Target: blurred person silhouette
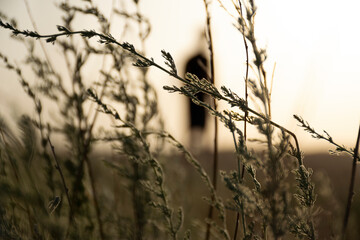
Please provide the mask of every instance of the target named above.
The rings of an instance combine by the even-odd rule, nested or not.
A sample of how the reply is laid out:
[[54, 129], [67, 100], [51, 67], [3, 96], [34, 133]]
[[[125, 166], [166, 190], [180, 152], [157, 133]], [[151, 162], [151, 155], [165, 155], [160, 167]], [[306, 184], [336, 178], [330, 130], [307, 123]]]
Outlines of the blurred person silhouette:
[[[203, 143], [203, 136], [205, 131], [206, 117], [206, 112], [204, 108], [195, 104], [189, 98], [188, 100], [189, 118], [191, 134], [190, 139], [190, 146], [195, 150], [200, 150]], [[208, 74], [208, 66], [207, 59], [202, 51], [197, 50], [198, 52], [193, 55], [186, 62], [185, 73], [191, 73], [196, 75], [200, 79], [209, 79]], [[204, 93], [196, 93], [197, 98], [201, 101], [206, 101]], [[202, 42], [203, 44], [204, 35], [203, 33], [199, 42], [199, 46]], [[202, 47], [196, 49], [202, 49], [204, 45], [202, 44]]]

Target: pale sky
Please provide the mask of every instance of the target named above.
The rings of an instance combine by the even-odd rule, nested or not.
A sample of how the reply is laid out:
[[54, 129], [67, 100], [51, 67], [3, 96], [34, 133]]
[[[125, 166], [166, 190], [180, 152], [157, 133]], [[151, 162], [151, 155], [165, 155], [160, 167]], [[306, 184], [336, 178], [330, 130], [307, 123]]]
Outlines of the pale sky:
[[[360, 31], [358, 26], [360, 22], [360, 1], [353, 0], [336, 1], [332, 0], [300, 1], [278, 0], [257, 0], [258, 11], [256, 18], [255, 33], [258, 38], [260, 47], [266, 47], [268, 54], [266, 69], [270, 77], [276, 61], [272, 98], [272, 116], [274, 121], [297, 133], [303, 150], [310, 151], [333, 149], [329, 144], [311, 139], [310, 135], [298, 127], [291, 115], [298, 114], [311, 123], [314, 128], [320, 131], [325, 128], [336, 141], [349, 147], [354, 147], [360, 119]], [[184, 61], [199, 48], [199, 32], [204, 29], [205, 16], [202, 0], [141, 0], [142, 12], [149, 17], [152, 25], [152, 32], [146, 44], [147, 55], [162, 63], [160, 50], [164, 49], [172, 54], [180, 71], [184, 66]], [[217, 7], [217, 2], [213, 0], [212, 10], [217, 86], [225, 85], [242, 96], [244, 95], [245, 53], [241, 35], [232, 25], [232, 19], [221, 9]], [[162, 91], [162, 86], [176, 84], [177, 82], [158, 70], [153, 68], [149, 74], [158, 90], [161, 108], [166, 119], [166, 129], [184, 142], [188, 136], [184, 130], [186, 126], [186, 111], [182, 107], [185, 103], [185, 98]], [[30, 112], [25, 101], [26, 97], [13, 74], [1, 67], [0, 90], [0, 112], [13, 114], [14, 105], [24, 112]], [[56, 33], [56, 24], [61, 24], [60, 13], [54, 6], [54, 1], [42, 0], [28, 0], [40, 33]], [[0, 0], [0, 8], [7, 16], [17, 18], [20, 29], [32, 29], [23, 0]], [[19, 62], [26, 49], [8, 37], [8, 32], [0, 28], [0, 51]], [[220, 129], [220, 148], [232, 149], [231, 137], [227, 130]], [[107, 15], [112, 0], [103, 0], [101, 7]], [[90, 22], [79, 23], [79, 29], [92, 29]], [[55, 46], [48, 44], [47, 49], [56, 53]], [[212, 138], [210, 133], [208, 140], [211, 146]]]

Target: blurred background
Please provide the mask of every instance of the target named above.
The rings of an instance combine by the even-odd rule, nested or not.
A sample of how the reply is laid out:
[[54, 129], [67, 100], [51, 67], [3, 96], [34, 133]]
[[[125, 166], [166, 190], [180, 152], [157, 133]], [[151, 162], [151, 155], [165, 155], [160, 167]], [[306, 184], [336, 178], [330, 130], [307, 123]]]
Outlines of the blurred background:
[[[304, 1], [297, 3], [284, 0], [264, 1], [257, 1], [258, 10], [255, 22], [256, 32], [260, 47], [267, 49], [268, 55], [266, 66], [268, 76], [273, 76], [272, 105], [272, 117], [274, 121], [293, 131], [299, 136], [301, 148], [306, 152], [324, 152], [332, 148], [327, 143], [313, 139], [298, 126], [292, 115], [298, 114], [308, 121], [315, 129], [328, 131], [335, 141], [350, 147], [354, 146], [360, 119], [360, 70], [359, 66], [360, 46], [360, 33], [357, 26], [360, 21], [360, 15], [356, 13], [360, 6], [360, 2], [353, 0], [347, 0], [340, 3], [332, 0]], [[152, 57], [159, 63], [163, 62], [160, 51], [164, 49], [172, 54], [180, 73], [184, 74], [186, 61], [198, 52], [207, 53], [206, 40], [202, 37], [205, 27], [205, 17], [203, 1], [185, 0], [153, 0], [141, 2], [141, 11], [151, 21], [152, 29], [145, 46], [147, 56]], [[242, 37], [233, 25], [233, 19], [213, 0], [210, 8], [213, 29], [216, 83], [218, 87], [224, 85], [230, 88], [240, 96], [244, 96], [245, 55]], [[162, 85], [180, 84], [157, 69], [150, 69], [149, 75], [158, 92], [166, 129], [181, 141], [186, 142], [190, 137], [189, 124], [189, 111], [187, 101], [184, 97], [162, 91]], [[0, 113], [10, 118], [15, 118], [24, 113], [32, 113], [32, 104], [23, 92], [14, 74], [2, 68], [0, 83]], [[57, 32], [56, 25], [61, 23], [61, 15], [56, 6], [61, 1], [29, 0], [28, 4], [39, 32], [45, 34]], [[33, 26], [24, 0], [0, 0], [1, 11], [11, 18], [18, 19], [18, 28], [32, 30]], [[21, 44], [9, 38], [9, 31], [0, 29], [0, 46], [3, 53], [21, 64], [23, 54], [27, 50]], [[226, 129], [220, 128], [220, 149], [227, 150], [233, 149], [231, 135]], [[127, 1], [94, 1], [109, 17], [112, 4], [119, 6]], [[212, 146], [211, 119], [207, 119], [205, 125], [206, 133], [203, 141], [205, 146]], [[77, 21], [78, 29], [93, 29], [92, 21]], [[114, 18], [115, 27], [112, 27], [112, 35], [116, 38], [122, 30], [116, 28], [116, 23], [119, 19]], [[45, 44], [47, 50], [56, 57], [56, 46]], [[98, 75], [89, 68], [88, 77]], [[129, 35], [127, 40], [137, 46], [138, 42], [132, 42]]]

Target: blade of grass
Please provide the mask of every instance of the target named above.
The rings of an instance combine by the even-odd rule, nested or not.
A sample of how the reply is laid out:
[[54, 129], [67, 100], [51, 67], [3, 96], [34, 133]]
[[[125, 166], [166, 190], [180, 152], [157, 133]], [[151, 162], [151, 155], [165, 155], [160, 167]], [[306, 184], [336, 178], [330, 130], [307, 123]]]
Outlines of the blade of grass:
[[360, 124], [356, 143], [354, 150], [354, 154], [352, 166], [350, 182], [349, 189], [348, 197], [347, 202], [344, 219], [343, 223], [342, 234], [342, 239], [345, 239], [346, 231], [346, 230], [348, 223], [350, 212], [352, 202], [354, 194], [354, 189], [356, 173], [357, 157], [358, 157], [360, 141]]

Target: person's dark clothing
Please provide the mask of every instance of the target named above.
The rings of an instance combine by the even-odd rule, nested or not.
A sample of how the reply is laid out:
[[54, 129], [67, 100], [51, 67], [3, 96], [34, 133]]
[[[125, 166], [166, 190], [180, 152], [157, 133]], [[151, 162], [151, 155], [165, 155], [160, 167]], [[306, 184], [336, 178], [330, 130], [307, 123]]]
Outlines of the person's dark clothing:
[[[207, 78], [207, 63], [206, 59], [203, 55], [199, 54], [190, 59], [187, 64], [186, 67], [186, 72], [188, 72], [196, 75], [199, 79], [206, 78]], [[204, 128], [205, 124], [205, 109], [202, 107], [195, 104], [189, 98], [190, 110], [190, 117], [191, 121], [190, 122], [191, 128], [198, 127], [202, 129]], [[196, 95], [200, 101], [204, 101], [204, 94], [202, 93], [197, 93]]]

